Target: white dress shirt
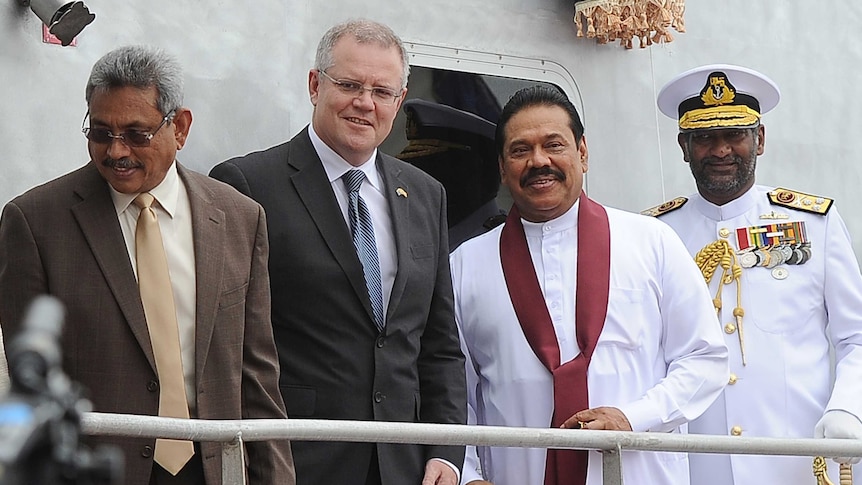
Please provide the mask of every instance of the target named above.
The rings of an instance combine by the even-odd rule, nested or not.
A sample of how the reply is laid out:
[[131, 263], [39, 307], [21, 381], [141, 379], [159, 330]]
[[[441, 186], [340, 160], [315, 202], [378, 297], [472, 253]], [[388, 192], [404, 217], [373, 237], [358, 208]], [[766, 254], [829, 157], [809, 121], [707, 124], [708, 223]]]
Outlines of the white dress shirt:
[[[175, 162], [171, 166], [162, 182], [149, 192], [157, 200], [153, 207], [157, 214], [161, 234], [167, 257], [177, 317], [185, 386], [190, 411], [193, 417], [196, 406], [195, 363], [196, 276], [190, 203], [186, 189], [179, 177]], [[138, 194], [125, 194], [118, 192], [111, 187], [111, 194], [126, 244], [133, 269], [137, 278], [135, 233], [137, 222], [141, 209], [133, 203]]]
[[[678, 432], [680, 426], [704, 411], [719, 394], [728, 377], [727, 353], [703, 279], [676, 234], [650, 218], [607, 208], [611, 235], [610, 290], [607, 317], [588, 370], [589, 407], [610, 406], [620, 409], [630, 422], [634, 431]], [[538, 359], [528, 343], [511, 304], [500, 261], [500, 227], [462, 244], [451, 256], [456, 316], [467, 361], [469, 424], [549, 428], [553, 411], [553, 383], [551, 374]], [[541, 224], [524, 223], [530, 254], [566, 360], [578, 353], [574, 335], [575, 259], [577, 252], [591, 249], [577, 247], [577, 205], [561, 217]], [[496, 485], [543, 484], [546, 454], [545, 449], [468, 447], [461, 483], [485, 477]], [[623, 452], [623, 472], [626, 485], [683, 485], [688, 483], [688, 460], [684, 453]], [[601, 455], [594, 451], [590, 453], [587, 484], [601, 484]]]
[[536, 275], [552, 321], [560, 350], [560, 364], [573, 360], [580, 353], [573, 323], [575, 318], [577, 279], [577, 210], [579, 201], [575, 206], [556, 219], [542, 223], [534, 223], [522, 219], [523, 226]]
[[389, 301], [398, 267], [394, 235], [390, 212], [384, 191], [382, 176], [379, 172], [376, 164], [377, 152], [376, 148], [368, 160], [358, 167], [351, 165], [324, 143], [314, 131], [310, 124], [308, 130], [313, 146], [321, 160], [346, 223], [349, 229], [348, 192], [342, 177], [348, 170], [357, 169], [362, 171], [367, 175], [360, 188], [360, 194], [371, 214], [380, 267], [384, 307], [383, 312], [385, 317], [388, 309]]

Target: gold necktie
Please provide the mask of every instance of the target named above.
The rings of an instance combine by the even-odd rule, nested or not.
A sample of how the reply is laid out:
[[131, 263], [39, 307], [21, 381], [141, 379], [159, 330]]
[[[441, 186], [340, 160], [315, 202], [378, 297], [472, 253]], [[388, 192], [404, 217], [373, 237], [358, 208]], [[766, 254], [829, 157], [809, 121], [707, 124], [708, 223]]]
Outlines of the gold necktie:
[[[138, 282], [154, 354], [160, 387], [159, 404], [159, 416], [189, 419], [189, 412], [184, 381], [177, 319], [167, 261], [156, 213], [152, 207], [154, 197], [148, 193], [141, 193], [133, 202], [142, 209], [137, 222], [135, 238]], [[187, 441], [157, 439], [154, 460], [172, 474], [176, 475], [194, 454], [193, 442]]]

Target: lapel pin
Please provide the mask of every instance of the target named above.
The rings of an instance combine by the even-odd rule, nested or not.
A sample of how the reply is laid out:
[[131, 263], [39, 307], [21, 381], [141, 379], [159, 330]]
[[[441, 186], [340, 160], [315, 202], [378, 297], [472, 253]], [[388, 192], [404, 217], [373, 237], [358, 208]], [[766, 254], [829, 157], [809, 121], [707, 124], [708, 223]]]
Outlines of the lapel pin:
[[396, 194], [401, 197], [407, 198], [408, 196], [406, 190], [400, 187], [399, 186], [396, 190]]

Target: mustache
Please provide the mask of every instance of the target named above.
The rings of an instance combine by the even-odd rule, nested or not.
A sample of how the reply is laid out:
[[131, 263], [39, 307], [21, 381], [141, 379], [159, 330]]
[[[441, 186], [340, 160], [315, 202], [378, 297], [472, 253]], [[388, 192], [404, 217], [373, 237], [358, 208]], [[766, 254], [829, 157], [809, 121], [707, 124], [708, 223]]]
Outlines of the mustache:
[[711, 156], [705, 158], [701, 160], [701, 165], [708, 165], [722, 163], [726, 163], [731, 162], [739, 165], [743, 163], [742, 157], [732, 154], [722, 158]]
[[564, 173], [549, 166], [545, 166], [537, 168], [532, 168], [521, 177], [519, 186], [524, 187], [533, 180], [537, 178], [550, 175], [561, 181], [566, 181], [566, 176]]
[[142, 166], [140, 163], [129, 158], [115, 159], [108, 157], [101, 162], [103, 166], [110, 168], [125, 169], [138, 168]]

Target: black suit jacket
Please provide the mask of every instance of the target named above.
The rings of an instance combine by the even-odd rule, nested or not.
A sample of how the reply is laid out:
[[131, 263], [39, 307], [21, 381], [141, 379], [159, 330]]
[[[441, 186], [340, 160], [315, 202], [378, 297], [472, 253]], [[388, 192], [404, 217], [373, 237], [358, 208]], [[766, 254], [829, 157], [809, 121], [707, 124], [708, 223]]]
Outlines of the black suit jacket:
[[[92, 163], [32, 190], [5, 205], [0, 223], [0, 318], [6, 339], [13, 338], [19, 329], [28, 303], [37, 295], [48, 293], [65, 303], [66, 315], [62, 347], [64, 368], [71, 378], [84, 386], [97, 412], [158, 415], [159, 391], [152, 346], [136, 279], [108, 186]], [[206, 419], [285, 418], [284, 406], [277, 388], [278, 364], [269, 315], [270, 295], [268, 289], [266, 224], [262, 207], [225, 185], [178, 165], [178, 173], [188, 192], [191, 210], [196, 279], [195, 357], [196, 417]], [[249, 479], [251, 484], [294, 484], [289, 442], [281, 441], [247, 443]], [[91, 441], [118, 445], [126, 456], [124, 485], [148, 485], [155, 439], [96, 437]], [[221, 444], [200, 444], [207, 484], [221, 483]]]
[[[460, 351], [454, 316], [446, 234], [445, 195], [442, 186], [427, 174], [393, 157], [378, 155], [377, 162], [383, 179], [396, 241], [398, 269], [388, 307], [384, 332], [377, 333], [361, 267], [350, 233], [318, 155], [314, 149], [306, 128], [289, 142], [219, 164], [209, 174], [228, 183], [262, 204], [267, 214], [271, 250], [269, 263], [273, 302], [273, 325], [281, 366], [280, 386], [291, 418], [301, 418], [443, 423], [466, 423], [464, 359]], [[299, 484], [364, 484], [374, 445], [355, 443], [292, 443]], [[376, 444], [383, 485], [420, 484], [426, 460], [437, 456], [462, 467], [464, 447]]]

